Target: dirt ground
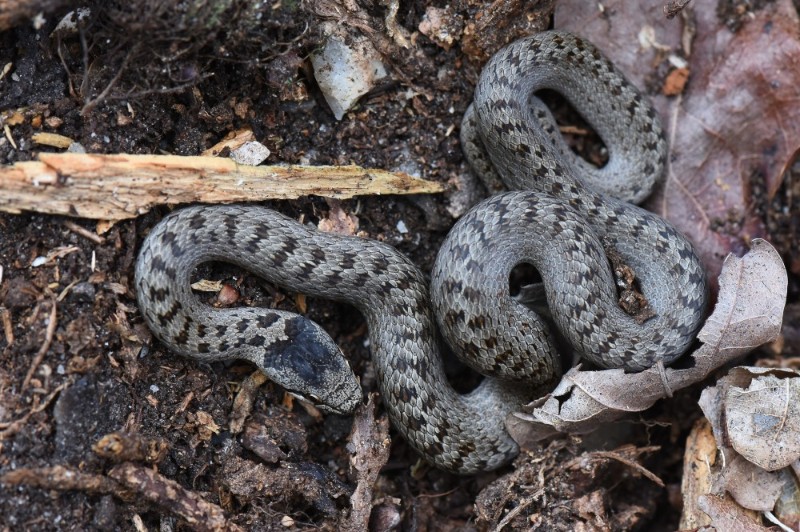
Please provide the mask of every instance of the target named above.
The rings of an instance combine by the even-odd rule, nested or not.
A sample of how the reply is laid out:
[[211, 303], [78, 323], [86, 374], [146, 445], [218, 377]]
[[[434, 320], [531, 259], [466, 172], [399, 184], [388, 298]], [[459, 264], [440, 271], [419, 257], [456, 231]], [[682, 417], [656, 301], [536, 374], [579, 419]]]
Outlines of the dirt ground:
[[[459, 126], [480, 70], [480, 61], [457, 46], [448, 49], [418, 35], [412, 52], [398, 49], [386, 61], [393, 75], [378, 83], [341, 122], [335, 119], [314, 80], [308, 57], [321, 44], [319, 4], [280, 2], [232, 9], [219, 21], [206, 16], [202, 25], [179, 6], [154, 13], [156, 2], [93, 4], [90, 24], [80, 33], [53, 37], [53, 29], [67, 9], [45, 15], [40, 26], [25, 22], [0, 33], [0, 67], [12, 62], [14, 77], [0, 80], [0, 110], [7, 125], [12, 115], [15, 146], [6, 139], [0, 146], [0, 163], [33, 160], [40, 151], [60, 151], [30, 142], [36, 131], [52, 131], [71, 138], [91, 153], [199, 154], [231, 131], [247, 127], [272, 151], [267, 163], [360, 166], [404, 171], [451, 186], [448, 193], [427, 197], [365, 197], [338, 202], [316, 197], [269, 204], [281, 212], [316, 223], [338, 209], [357, 215], [359, 232], [395, 246], [428, 273], [444, 236], [466, 204], [485, 194], [469, 174], [458, 139]], [[64, 466], [97, 479], [114, 477], [115, 461], [92, 450], [101, 437], [122, 430], [162, 447], [158, 461], [136, 461], [224, 510], [228, 525], [251, 530], [342, 529], [355, 485], [346, 450], [353, 420], [304, 407], [270, 382], [259, 388], [244, 434], [229, 431], [234, 397], [254, 369], [246, 363], [205, 365], [172, 355], [150, 337], [137, 308], [131, 282], [137, 249], [150, 229], [170, 210], [162, 206], [134, 220], [115, 224], [98, 240], [87, 238], [68, 221], [94, 234], [97, 222], [34, 214], [0, 215], [0, 303], [6, 329], [0, 340], [0, 474], [19, 469]], [[492, 529], [513, 509], [525, 505], [508, 528], [553, 530], [598, 529], [676, 530], [681, 508], [680, 487], [684, 440], [700, 412], [696, 404], [701, 387], [685, 389], [636, 418], [587, 439], [556, 439], [499, 472], [460, 478], [417, 463], [417, 456], [392, 429], [392, 451], [374, 486], [371, 529], [440, 530]], [[0, 486], [0, 530], [203, 529], [204, 523], [189, 525], [161, 503], [93, 485], [89, 479], [68, 480], [54, 476], [36, 485]], [[195, 277], [222, 281], [238, 289], [238, 303], [302, 311], [329, 332], [347, 355], [366, 393], [376, 391], [363, 317], [349, 307], [282, 291], [228, 265], [207, 265]], [[627, 456], [663, 480], [663, 487], [618, 460], [586, 460], [586, 449], [616, 449], [623, 445]], [[426, 2], [402, 3], [396, 19], [401, 27], [417, 28], [425, 11]], [[796, 224], [775, 221], [776, 240], [792, 249]], [[451, 6], [466, 21], [480, 10], [477, 2], [462, 0]], [[451, 376], [468, 389], [476, 378], [454, 362]], [[382, 24], [385, 2], [363, 8], [364, 17]], [[598, 145], [581, 137], [591, 158]], [[204, 40], [187, 45], [186, 35], [205, 35]], [[797, 295], [797, 280], [791, 278], [790, 300]], [[39, 353], [44, 356], [31, 375], [27, 375]], [[247, 9], [261, 11], [257, 21]]]

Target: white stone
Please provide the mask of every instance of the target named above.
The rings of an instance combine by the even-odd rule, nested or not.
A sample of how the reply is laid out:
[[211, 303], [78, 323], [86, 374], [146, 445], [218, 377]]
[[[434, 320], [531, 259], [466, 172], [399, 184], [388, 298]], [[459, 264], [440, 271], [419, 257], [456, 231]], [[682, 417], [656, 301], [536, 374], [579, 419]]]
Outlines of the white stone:
[[351, 47], [346, 44], [338, 36], [330, 36], [322, 50], [312, 55], [311, 60], [317, 82], [328, 104], [337, 120], [341, 120], [344, 115], [362, 95], [366, 93], [373, 87], [375, 82], [386, 76], [386, 71], [376, 52], [368, 42], [364, 41]]
[[238, 148], [231, 151], [230, 156], [236, 163], [246, 165], [257, 166], [268, 158], [271, 152], [266, 146], [256, 141], [248, 141]]

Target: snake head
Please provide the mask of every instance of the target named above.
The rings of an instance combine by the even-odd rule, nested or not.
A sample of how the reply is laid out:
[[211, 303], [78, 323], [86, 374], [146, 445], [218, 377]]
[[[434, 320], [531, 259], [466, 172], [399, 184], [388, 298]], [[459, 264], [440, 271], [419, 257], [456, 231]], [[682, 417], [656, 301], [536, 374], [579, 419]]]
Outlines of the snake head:
[[310, 402], [323, 411], [342, 415], [351, 414], [361, 402], [362, 396], [359, 383], [338, 346], [320, 326], [305, 317], [296, 315], [284, 321], [281, 339], [277, 340], [267, 347], [261, 368], [272, 380], [279, 384], [292, 394]]

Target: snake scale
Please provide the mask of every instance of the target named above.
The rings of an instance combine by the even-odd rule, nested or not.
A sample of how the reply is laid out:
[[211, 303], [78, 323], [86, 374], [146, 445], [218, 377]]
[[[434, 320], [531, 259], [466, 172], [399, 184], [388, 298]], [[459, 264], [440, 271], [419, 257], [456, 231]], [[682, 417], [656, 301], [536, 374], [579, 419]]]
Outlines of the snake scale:
[[[532, 263], [541, 275], [552, 319], [578, 354], [600, 366], [638, 371], [658, 363], [669, 364], [686, 350], [700, 325], [707, 299], [705, 273], [689, 242], [664, 220], [627, 202], [642, 200], [663, 172], [667, 145], [652, 107], [590, 43], [566, 32], [552, 31], [512, 43], [493, 57], [482, 72], [473, 103], [461, 126], [466, 157], [491, 185], [500, 179], [511, 192], [496, 194], [476, 206], [453, 227], [440, 250], [428, 283], [417, 267], [395, 249], [378, 241], [323, 233], [266, 208], [250, 206], [189, 207], [166, 216], [145, 239], [136, 267], [135, 284], [140, 307], [154, 334], [173, 351], [201, 360], [248, 358], [279, 384], [335, 412], [350, 412], [361, 399], [360, 387], [334, 342], [313, 322], [297, 314], [254, 308], [214, 309], [202, 303], [188, 287], [196, 265], [213, 259], [234, 263], [284, 288], [353, 305], [366, 317], [377, 380], [387, 411], [396, 428], [422, 456], [440, 468], [464, 474], [497, 468], [516, 456], [519, 448], [504, 429], [504, 418], [529, 400], [534, 386], [550, 383], [560, 375], [560, 363], [551, 333], [541, 318], [509, 296], [509, 273], [520, 263]], [[570, 154], [549, 112], [534, 94], [545, 87], [563, 94], [597, 131], [609, 151], [609, 162], [600, 170]], [[640, 324], [621, 310], [604, 246], [612, 246], [634, 270], [656, 317]], [[443, 370], [437, 326], [454, 353], [487, 377], [471, 393], [459, 394], [449, 385]]]

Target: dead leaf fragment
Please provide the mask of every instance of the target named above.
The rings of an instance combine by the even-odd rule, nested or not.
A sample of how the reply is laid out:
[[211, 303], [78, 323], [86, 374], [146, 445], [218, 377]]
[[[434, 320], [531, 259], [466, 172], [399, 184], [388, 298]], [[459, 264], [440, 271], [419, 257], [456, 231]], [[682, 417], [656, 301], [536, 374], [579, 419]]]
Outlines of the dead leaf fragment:
[[735, 532], [767, 532], [768, 529], [757, 524], [754, 517], [745, 510], [737, 505], [731, 500], [723, 496], [708, 495], [699, 497], [699, 507], [711, 517], [711, 526], [718, 531]]
[[251, 129], [246, 128], [241, 129], [229, 132], [223, 139], [210, 148], [202, 152], [201, 155], [213, 157], [218, 155], [226, 149], [232, 151], [244, 145], [246, 142], [255, 141], [255, 135]]
[[786, 482], [780, 475], [762, 469], [745, 459], [740, 455], [734, 454], [722, 468], [718, 477], [714, 483], [714, 491], [726, 490], [738, 504], [747, 509], [763, 512], [773, 510]]
[[188, 412], [186, 417], [187, 421], [184, 427], [188, 432], [193, 433], [199, 441], [208, 441], [216, 434], [220, 433], [220, 427], [216, 423], [211, 415], [199, 409], [196, 413]]
[[797, 442], [800, 437], [797, 424], [791, 418], [796, 415], [785, 401], [787, 392], [798, 383], [799, 374], [793, 370], [739, 367], [734, 369], [714, 386], [703, 391], [699, 403], [704, 413], [711, 423], [716, 444], [723, 458], [722, 463], [714, 471], [713, 492], [719, 494], [726, 490], [741, 507], [764, 512], [772, 511], [781, 497], [786, 498], [787, 488], [790, 494], [795, 484], [787, 485], [793, 477], [784, 468], [795, 463], [800, 452]]
[[663, 89], [663, 93], [668, 96], [676, 96], [682, 93], [689, 78], [689, 72], [688, 68], [675, 68], [667, 77], [664, 83]]
[[725, 414], [727, 434], [734, 449], [749, 461], [769, 471], [773, 471], [787, 467], [800, 458], [800, 373], [787, 370], [771, 370], [763, 368], [736, 368], [731, 371], [750, 371], [759, 376], [753, 379], [747, 387], [729, 387], [727, 394], [727, 402], [725, 406]]
[[327, 217], [320, 220], [318, 224], [318, 229], [324, 232], [333, 233], [351, 236], [357, 233], [359, 225], [359, 221], [356, 215], [347, 213], [342, 209], [341, 202], [334, 200], [329, 200], [330, 210]]
[[726, 259], [720, 279], [720, 293], [717, 305], [697, 337], [705, 344], [689, 356], [695, 360], [687, 369], [665, 368], [663, 380], [656, 367], [633, 375], [620, 370], [582, 371], [579, 366], [566, 373], [554, 391], [529, 405], [524, 412], [510, 415], [506, 422], [509, 432], [523, 448], [555, 432], [580, 433], [591, 431], [601, 424], [619, 418], [628, 413], [643, 411], [676, 390], [700, 381], [717, 368], [745, 354], [760, 345], [774, 340], [779, 334], [786, 297], [788, 280], [786, 270], [778, 252], [765, 240], [755, 239], [749, 252], [742, 259], [730, 254]]

